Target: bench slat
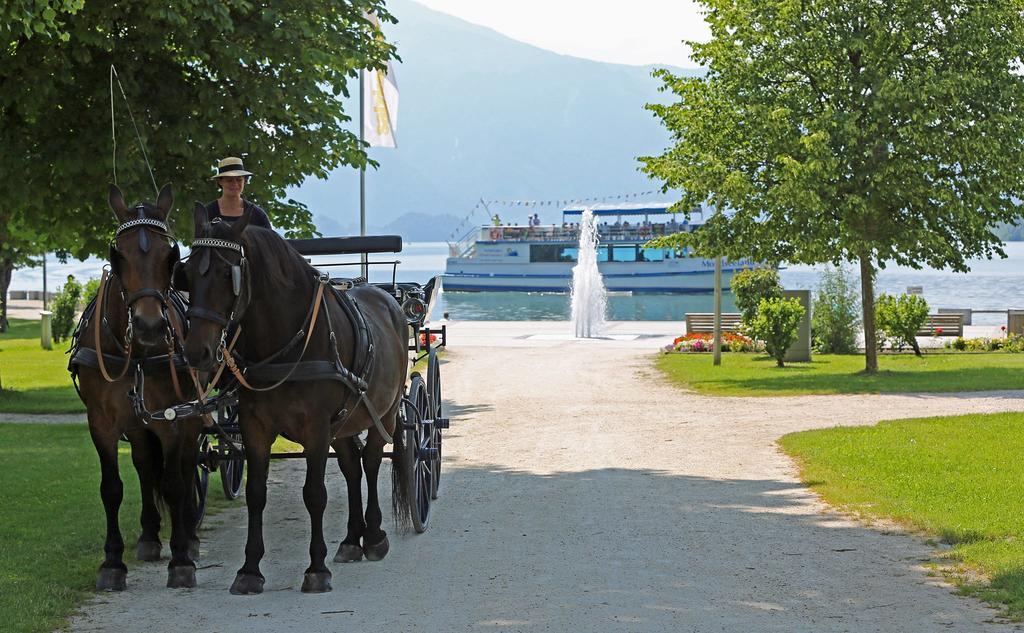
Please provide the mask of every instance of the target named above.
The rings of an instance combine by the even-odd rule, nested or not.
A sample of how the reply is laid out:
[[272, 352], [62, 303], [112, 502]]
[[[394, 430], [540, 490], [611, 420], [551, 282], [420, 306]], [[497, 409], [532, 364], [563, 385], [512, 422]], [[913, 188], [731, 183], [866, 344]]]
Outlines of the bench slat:
[[[712, 333], [714, 329], [714, 313], [688, 313], [685, 315], [686, 333]], [[737, 332], [741, 324], [741, 315], [738, 313], [721, 313], [721, 327], [723, 332]]]
[[931, 314], [928, 318], [922, 328], [918, 331], [917, 336], [922, 337], [947, 336], [952, 336], [959, 337], [963, 336], [963, 316], [960, 314]]

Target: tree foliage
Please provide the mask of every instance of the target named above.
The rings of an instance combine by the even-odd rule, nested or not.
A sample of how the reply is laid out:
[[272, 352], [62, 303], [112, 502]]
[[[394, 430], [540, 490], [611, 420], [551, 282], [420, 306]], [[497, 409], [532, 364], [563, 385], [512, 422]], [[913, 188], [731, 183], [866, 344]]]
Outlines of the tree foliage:
[[748, 325], [748, 329], [753, 337], [764, 342], [767, 353], [776, 360], [778, 367], [784, 367], [784, 358], [786, 352], [796, 340], [798, 328], [805, 311], [799, 300], [795, 298], [788, 298], [776, 297], [763, 299], [759, 302], [756, 314]]
[[905, 347], [912, 348], [917, 356], [923, 356], [915, 336], [921, 329], [928, 317], [928, 304], [921, 296], [904, 294], [897, 296], [881, 294], [876, 302], [877, 324], [881, 334], [881, 344], [888, 342], [893, 349], [901, 350]]
[[834, 354], [851, 354], [857, 351], [857, 335], [861, 324], [859, 294], [856, 283], [849, 271], [843, 266], [826, 269], [822, 273], [813, 305], [812, 314], [812, 329], [816, 348], [819, 353]]
[[781, 298], [783, 290], [777, 270], [768, 268], [743, 269], [733, 274], [730, 280], [730, 290], [734, 295], [736, 304], [741, 313], [741, 319], [744, 324], [749, 324], [756, 315], [759, 304], [764, 299]]
[[[209, 178], [215, 159], [230, 155], [245, 156], [247, 169], [256, 173], [245, 195], [268, 210], [275, 225], [296, 236], [315, 233], [308, 208], [284, 193], [310, 176], [323, 178], [337, 166], [366, 164], [357, 135], [344, 127], [349, 118], [338, 96], [347, 93], [347, 84], [363, 67], [382, 67], [396, 52], [363, 13], [374, 12], [384, 21], [393, 21], [380, 0], [276, 0], [272, 3], [243, 0], [142, 0], [81, 3], [74, 0], [0, 0], [0, 16], [22, 16], [0, 32], [0, 135], [4, 166], [0, 183], [0, 273], [47, 249], [83, 256], [104, 254], [114, 223], [105, 201], [106, 184], [114, 179], [112, 168], [110, 67], [115, 65], [158, 182], [173, 182], [177, 201], [210, 200], [220, 194]], [[119, 87], [114, 85], [117, 182], [134, 200], [156, 196]]]
[[875, 271], [889, 263], [967, 271], [969, 258], [1004, 256], [993, 228], [996, 223], [1013, 221], [1020, 213], [1015, 202], [1024, 192], [1024, 80], [1018, 72], [1024, 44], [1024, 19], [1019, 1], [877, 0], [702, 0], [713, 37], [706, 43], [692, 43], [694, 59], [708, 69], [705, 77], [681, 77], [662, 70], [657, 73], [680, 99], [673, 104], [648, 106], [672, 133], [674, 144], [663, 155], [641, 158], [645, 172], [664, 181], [665, 188], [686, 191], [676, 208], [684, 213], [704, 202], [726, 211], [708, 219], [702, 230], [676, 240], [694, 246], [698, 252], [772, 262], [859, 263], [868, 371], [876, 371], [873, 290]]

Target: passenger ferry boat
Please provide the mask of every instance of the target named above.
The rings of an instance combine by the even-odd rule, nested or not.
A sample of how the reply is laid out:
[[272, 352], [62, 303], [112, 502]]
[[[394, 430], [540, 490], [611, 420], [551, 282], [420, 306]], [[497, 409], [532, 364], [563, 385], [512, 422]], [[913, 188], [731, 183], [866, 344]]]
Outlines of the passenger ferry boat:
[[[444, 291], [478, 291], [569, 292], [578, 251], [579, 229], [584, 207], [565, 207], [562, 212], [563, 224], [539, 226], [486, 226], [473, 228], [457, 242], [450, 244], [443, 281]], [[704, 221], [677, 222], [677, 215], [666, 213], [671, 203], [642, 203], [621, 205], [591, 205], [598, 228], [598, 266], [608, 291], [640, 293], [711, 293], [714, 288], [714, 260], [690, 256], [687, 252], [668, 249], [646, 248], [642, 245], [653, 237], [698, 229]], [[733, 272], [757, 265], [751, 261], [723, 262], [722, 285], [726, 291]]]

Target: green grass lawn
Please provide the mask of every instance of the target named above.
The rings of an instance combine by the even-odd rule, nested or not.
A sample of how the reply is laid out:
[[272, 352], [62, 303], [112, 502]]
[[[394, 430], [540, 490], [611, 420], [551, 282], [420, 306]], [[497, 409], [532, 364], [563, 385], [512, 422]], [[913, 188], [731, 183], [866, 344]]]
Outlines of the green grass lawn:
[[923, 532], [953, 546], [942, 554], [952, 566], [943, 570], [968, 593], [1004, 607], [1012, 618], [1024, 620], [1024, 495], [1020, 494], [1024, 473], [1024, 414], [1009, 413], [931, 418], [884, 422], [874, 426], [817, 430], [787, 435], [780, 441], [782, 448], [800, 462], [802, 479], [830, 503], [865, 517], [884, 517]]
[[864, 355], [814, 355], [810, 363], [786, 363], [786, 367], [778, 369], [774, 360], [767, 356], [749, 353], [726, 353], [722, 355], [722, 366], [714, 367], [711, 354], [664, 354], [657, 357], [656, 365], [672, 382], [705, 394], [729, 396], [767, 396], [817, 394], [975, 391], [1024, 389], [1024, 354], [997, 353], [953, 353], [933, 352], [919, 358], [911, 354], [885, 354], [879, 356], [879, 373], [870, 376], [863, 374]]
[[[96, 454], [85, 425], [42, 425], [0, 424], [0, 554], [0, 629], [13, 633], [48, 632], [53, 630], [84, 600], [92, 596], [96, 573], [103, 558], [105, 519], [99, 492], [100, 473]], [[129, 567], [129, 589], [133, 583], [134, 544], [139, 534], [140, 497], [138, 479], [131, 462], [128, 445], [123, 443], [120, 453], [121, 478], [124, 483], [124, 499], [120, 512], [121, 529], [126, 545], [126, 562]], [[224, 500], [218, 475], [213, 473], [210, 478], [207, 512], [211, 514], [230, 504], [244, 504], [244, 498], [233, 502]], [[163, 539], [166, 548], [169, 538], [169, 524], [164, 520]]]
[[75, 391], [67, 370], [68, 357], [65, 353], [69, 347], [67, 341], [54, 345], [53, 350], [43, 350], [40, 345], [40, 321], [11, 319], [9, 331], [0, 335], [0, 380], [4, 389], [0, 392], [0, 412], [15, 413], [76, 413], [86, 411]]

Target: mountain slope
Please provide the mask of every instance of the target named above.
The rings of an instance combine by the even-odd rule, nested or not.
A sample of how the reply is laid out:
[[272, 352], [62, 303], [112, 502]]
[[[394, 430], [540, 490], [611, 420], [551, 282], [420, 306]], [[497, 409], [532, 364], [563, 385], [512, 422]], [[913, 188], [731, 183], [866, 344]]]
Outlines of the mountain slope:
[[[480, 199], [559, 199], [619, 194], [655, 189], [657, 185], [638, 172], [636, 156], [659, 152], [668, 144], [668, 135], [643, 105], [664, 99], [649, 68], [602, 63], [557, 54], [509, 39], [499, 33], [426, 8], [408, 0], [396, 0], [388, 4], [401, 23], [387, 27], [386, 35], [395, 42], [403, 62], [395, 67], [401, 95], [397, 149], [372, 149], [371, 154], [381, 167], [367, 172], [367, 223], [381, 227], [408, 213], [466, 215]], [[347, 169], [333, 173], [328, 181], [308, 181], [294, 195], [308, 204], [323, 226], [358, 226], [358, 171]], [[535, 208], [547, 222], [558, 219], [556, 207]], [[510, 209], [502, 214], [511, 220], [526, 219], [526, 209]], [[358, 102], [352, 100], [349, 111], [358, 116]]]

